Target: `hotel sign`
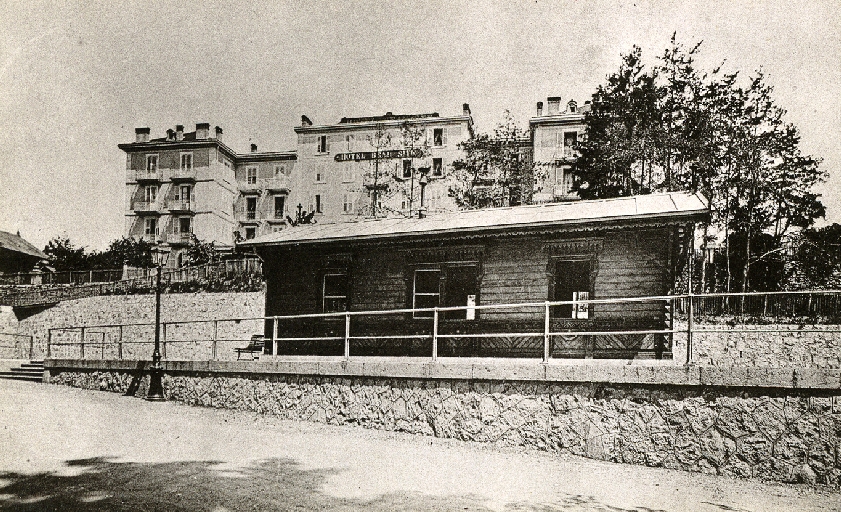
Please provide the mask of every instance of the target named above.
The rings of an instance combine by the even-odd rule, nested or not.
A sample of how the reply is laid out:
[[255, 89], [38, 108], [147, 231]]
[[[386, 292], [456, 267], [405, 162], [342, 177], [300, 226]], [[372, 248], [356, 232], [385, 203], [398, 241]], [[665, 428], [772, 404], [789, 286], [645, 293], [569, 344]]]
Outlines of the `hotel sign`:
[[376, 151], [345, 153], [340, 153], [335, 155], [336, 162], [357, 161], [363, 161], [379, 159], [390, 159], [415, 158], [419, 158], [423, 157], [423, 152], [420, 148], [412, 150], [406, 149]]

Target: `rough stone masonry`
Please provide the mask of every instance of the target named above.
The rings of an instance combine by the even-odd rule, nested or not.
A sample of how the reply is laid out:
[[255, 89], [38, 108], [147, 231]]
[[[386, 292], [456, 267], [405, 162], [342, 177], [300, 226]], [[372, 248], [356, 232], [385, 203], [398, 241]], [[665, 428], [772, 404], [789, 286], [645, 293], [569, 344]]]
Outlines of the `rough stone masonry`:
[[[602, 460], [733, 476], [841, 486], [841, 399], [837, 389], [822, 393], [783, 389], [510, 381], [446, 379], [418, 379], [371, 377], [342, 377], [255, 373], [169, 372], [164, 381], [167, 398], [194, 405], [247, 410], [291, 419], [365, 427], [516, 446], [528, 446], [553, 452], [566, 453]], [[132, 386], [142, 397], [148, 378], [127, 370], [55, 369], [49, 380], [53, 383], [125, 393]]]

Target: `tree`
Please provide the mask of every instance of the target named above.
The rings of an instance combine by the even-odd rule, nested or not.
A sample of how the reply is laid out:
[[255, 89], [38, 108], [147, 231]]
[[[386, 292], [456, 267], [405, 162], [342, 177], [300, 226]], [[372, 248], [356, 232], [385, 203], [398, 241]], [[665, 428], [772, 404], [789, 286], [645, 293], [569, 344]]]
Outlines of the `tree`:
[[95, 252], [91, 255], [91, 259], [97, 260], [93, 267], [103, 269], [113, 269], [120, 268], [124, 265], [137, 268], [151, 268], [154, 264], [151, 251], [153, 244], [147, 240], [123, 237], [111, 242], [107, 250], [100, 253]]
[[[673, 35], [669, 46], [650, 71], [643, 64], [641, 50], [637, 47], [623, 57], [618, 72], [610, 75], [594, 94], [592, 110], [585, 115], [586, 133], [578, 148], [580, 155], [575, 172], [575, 186], [581, 198], [605, 198], [660, 191], [682, 190], [703, 193], [710, 201], [711, 223], [724, 235], [727, 273], [726, 288], [729, 292], [735, 282], [745, 291], [751, 288], [752, 264], [766, 269], [792, 230], [806, 228], [825, 212], [813, 187], [827, 177], [818, 159], [801, 153], [799, 130], [782, 120], [786, 112], [773, 101], [773, 90], [760, 70], [755, 73], [744, 88], [738, 85], [738, 73], [724, 74], [717, 68], [708, 73], [699, 70], [694, 62], [701, 43], [688, 48], [680, 44]], [[743, 252], [737, 266], [730, 248], [732, 236], [741, 236], [739, 246]], [[704, 228], [704, 248], [711, 237], [707, 224]], [[774, 239], [770, 245], [763, 239], [766, 233]], [[706, 268], [702, 267], [701, 279], [703, 287]]]
[[400, 130], [402, 147], [406, 150], [408, 159], [410, 163], [410, 168], [409, 187], [403, 186], [402, 191], [408, 198], [408, 216], [412, 216], [416, 193], [415, 180], [418, 171], [415, 166], [415, 159], [422, 159], [426, 158], [431, 154], [428, 142], [425, 135], [425, 130], [405, 121], [401, 126]]
[[453, 162], [454, 173], [450, 183], [449, 192], [460, 208], [467, 209], [515, 205], [531, 202], [534, 184], [537, 180], [535, 168], [530, 158], [525, 155], [524, 148], [528, 140], [528, 133], [517, 125], [510, 112], [506, 110], [502, 121], [494, 130], [493, 134], [478, 134], [474, 137], [459, 144], [459, 148], [464, 151], [465, 156]]
[[200, 241], [194, 234], [191, 234], [190, 243], [185, 252], [185, 265], [192, 266], [218, 262], [220, 259], [220, 255], [213, 241], [209, 242]]
[[836, 223], [819, 229], [809, 228], [803, 231], [794, 256], [795, 265], [804, 286], [808, 288], [837, 286], [841, 281], [841, 225]]
[[387, 194], [389, 188], [387, 180], [387, 175], [384, 176], [381, 171], [381, 152], [391, 146], [391, 135], [382, 124], [377, 124], [373, 133], [368, 135], [367, 139], [370, 145], [374, 150], [374, 159], [370, 170], [365, 177], [365, 188], [368, 189], [371, 199], [371, 215], [377, 218], [380, 199], [381, 194]]
[[44, 249], [44, 253], [48, 256], [51, 266], [58, 271], [88, 270], [88, 257], [85, 253], [85, 247], [75, 247], [68, 238], [59, 236], [49, 241]]

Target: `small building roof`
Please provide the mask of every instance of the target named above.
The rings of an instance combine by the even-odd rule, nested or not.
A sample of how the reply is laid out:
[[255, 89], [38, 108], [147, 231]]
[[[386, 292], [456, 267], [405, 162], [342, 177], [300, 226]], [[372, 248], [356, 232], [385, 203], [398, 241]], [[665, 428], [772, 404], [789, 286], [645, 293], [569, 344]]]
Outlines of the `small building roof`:
[[48, 259], [48, 256], [24, 239], [18, 235], [3, 231], [0, 231], [0, 249], [20, 253], [29, 256], [41, 259]]
[[474, 210], [465, 211], [422, 218], [390, 218], [326, 224], [310, 224], [289, 228], [244, 242], [242, 246], [280, 246], [311, 245], [334, 242], [366, 241], [446, 235], [489, 233], [502, 233], [519, 229], [578, 227], [618, 224], [637, 221], [655, 220], [675, 222], [701, 219], [709, 212], [706, 198], [699, 193], [694, 194], [673, 192], [620, 198]]

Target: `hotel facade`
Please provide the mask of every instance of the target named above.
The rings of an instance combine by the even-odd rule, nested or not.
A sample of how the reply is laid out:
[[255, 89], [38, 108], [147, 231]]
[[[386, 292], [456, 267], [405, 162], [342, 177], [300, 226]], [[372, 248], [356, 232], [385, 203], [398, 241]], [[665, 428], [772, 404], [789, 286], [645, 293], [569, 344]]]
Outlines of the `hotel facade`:
[[[231, 250], [237, 242], [280, 231], [307, 214], [317, 223], [347, 222], [372, 217], [432, 215], [457, 209], [448, 192], [454, 161], [464, 156], [459, 144], [473, 137], [474, 127], [470, 107], [465, 103], [458, 115], [443, 116], [436, 113], [343, 118], [334, 124], [314, 124], [306, 115], [294, 129], [298, 140], [295, 150], [262, 152], [253, 143], [248, 153], [237, 153], [223, 142], [223, 129], [198, 122], [194, 131], [185, 132], [182, 124], [166, 131], [165, 137], [151, 138], [149, 127], [135, 128], [135, 141], [118, 145], [126, 154], [125, 236], [170, 245], [174, 255], [167, 264], [179, 267], [184, 261], [184, 251], [194, 236], [202, 241], [212, 241], [223, 250]], [[570, 191], [575, 156], [572, 148], [583, 130], [584, 111], [571, 100], [562, 112], [559, 97], [549, 98], [546, 111], [539, 101], [536, 116], [529, 121], [531, 151], [536, 165], [545, 167], [545, 179], [536, 185], [534, 203], [576, 199]]]

